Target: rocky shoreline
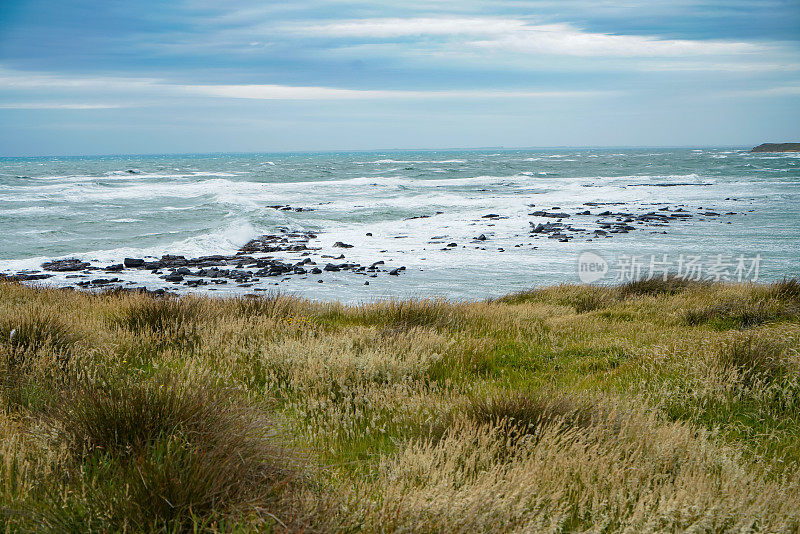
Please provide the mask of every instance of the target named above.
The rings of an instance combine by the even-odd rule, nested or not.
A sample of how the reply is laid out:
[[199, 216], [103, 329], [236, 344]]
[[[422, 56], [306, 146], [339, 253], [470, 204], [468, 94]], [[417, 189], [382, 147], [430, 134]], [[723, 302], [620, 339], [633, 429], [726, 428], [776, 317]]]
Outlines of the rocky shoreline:
[[[215, 255], [187, 258], [182, 255], [165, 254], [159, 258], [124, 258], [122, 262], [105, 266], [98, 266], [78, 258], [72, 258], [49, 261], [42, 264], [42, 271], [21, 271], [11, 274], [1, 275], [4, 279], [25, 282], [41, 281], [52, 278], [55, 273], [71, 273], [65, 278], [76, 279], [75, 286], [82, 289], [106, 289], [110, 287], [121, 288], [134, 285], [132, 281], [126, 281], [116, 276], [111, 277], [105, 273], [122, 273], [128, 271], [148, 272], [164, 282], [194, 288], [204, 286], [233, 284], [241, 288], [248, 288], [267, 280], [285, 280], [289, 277], [298, 276], [305, 277], [332, 272], [347, 272], [375, 279], [381, 272], [395, 277], [407, 269], [403, 266], [386, 269], [384, 260], [378, 260], [368, 265], [351, 262], [316, 262], [310, 256], [321, 247], [309, 247], [310, 242], [318, 237], [315, 233], [286, 232], [281, 234], [263, 235], [248, 242], [233, 255]], [[253, 254], [293, 253], [302, 258], [297, 261], [284, 261], [270, 257], [257, 257]], [[334, 247], [349, 248], [353, 246], [338, 241]], [[331, 259], [345, 259], [343, 254]], [[127, 289], [142, 289], [134, 286]]]
[[[40, 282], [61, 274], [64, 286], [87, 290], [147, 290], [149, 277], [134, 276], [138, 281], [130, 280], [131, 274], [148, 274], [160, 287], [154, 292], [163, 293], [174, 288], [216, 290], [220, 285], [244, 291], [266, 291], [266, 286], [274, 286], [294, 278], [313, 279], [322, 284], [331, 272], [364, 277], [363, 285], [380, 276], [399, 276], [407, 270], [404, 265], [388, 265], [384, 258], [362, 263], [347, 261], [344, 253], [326, 254], [323, 246], [317, 244], [319, 235], [314, 232], [297, 232], [282, 228], [276, 233], [263, 235], [249, 241], [233, 255], [212, 255], [190, 258], [176, 254], [166, 254], [159, 257], [127, 257], [118, 262], [105, 265], [75, 257], [44, 262], [39, 270], [16, 271], [0, 275], [4, 278], [24, 282]], [[491, 247], [494, 242], [522, 239], [512, 247], [538, 249], [537, 240], [545, 239], [559, 244], [579, 240], [587, 243], [619, 237], [634, 232], [649, 231], [653, 235], [666, 234], [669, 226], [713, 220], [717, 221], [754, 211], [725, 212], [706, 206], [690, 207], [685, 204], [670, 204], [631, 205], [621, 202], [586, 202], [569, 210], [556, 205], [545, 208], [528, 203], [527, 229], [521, 228], [511, 235], [498, 235], [494, 228], [497, 222], [511, 217], [505, 214], [488, 213], [474, 220], [472, 224], [484, 226], [478, 234], [462, 242], [449, 235], [435, 235], [426, 242], [442, 246], [441, 251], [450, 252], [459, 248], [505, 251], [503, 246]], [[349, 251], [354, 245], [337, 240], [330, 248]], [[268, 206], [275, 209], [293, 208], [286, 206]], [[427, 218], [435, 215], [421, 215], [417, 218]], [[740, 199], [725, 198], [732, 203]]]

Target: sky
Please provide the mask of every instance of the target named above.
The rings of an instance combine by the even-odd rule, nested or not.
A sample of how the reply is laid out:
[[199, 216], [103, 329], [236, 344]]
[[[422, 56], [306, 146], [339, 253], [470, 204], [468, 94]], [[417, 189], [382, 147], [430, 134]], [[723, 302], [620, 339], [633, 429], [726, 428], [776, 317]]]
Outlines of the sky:
[[0, 156], [403, 149], [426, 148], [602, 146], [750, 146], [763, 142], [800, 141], [800, 0], [621, 0], [459, 0], [455, 1], [313, 0], [270, 1], [152, 0], [1, 0], [0, 5]]

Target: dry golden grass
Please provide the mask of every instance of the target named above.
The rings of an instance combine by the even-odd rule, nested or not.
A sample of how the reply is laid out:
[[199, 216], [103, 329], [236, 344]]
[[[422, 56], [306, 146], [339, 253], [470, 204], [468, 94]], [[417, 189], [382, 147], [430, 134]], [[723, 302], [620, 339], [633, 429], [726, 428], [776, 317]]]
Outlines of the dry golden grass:
[[159, 298], [133, 293], [91, 294], [0, 283], [0, 515], [7, 531], [98, 532], [122, 531], [473, 532], [798, 532], [800, 517], [800, 285], [791, 279], [772, 285], [683, 284], [668, 280], [608, 288], [562, 285], [469, 304], [435, 300], [391, 301], [359, 306], [312, 302], [279, 294], [240, 299]]

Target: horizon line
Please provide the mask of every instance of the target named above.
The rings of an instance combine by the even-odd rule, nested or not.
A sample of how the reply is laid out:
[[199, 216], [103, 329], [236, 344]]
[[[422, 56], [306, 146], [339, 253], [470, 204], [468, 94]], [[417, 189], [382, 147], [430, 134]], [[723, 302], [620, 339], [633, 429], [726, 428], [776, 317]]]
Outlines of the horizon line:
[[561, 145], [539, 146], [490, 146], [468, 147], [404, 148], [347, 149], [314, 149], [263, 151], [237, 151], [163, 152], [121, 153], [117, 152], [86, 154], [51, 154], [29, 155], [0, 155], [1, 159], [49, 158], [114, 157], [128, 156], [135, 157], [162, 156], [193, 156], [216, 155], [251, 155], [266, 154], [283, 155], [306, 154], [366, 153], [385, 152], [473, 151], [501, 150], [499, 151], [568, 149], [572, 150], [615, 149], [629, 150], [634, 149], [687, 149], [732, 148], [754, 147], [759, 145], [729, 144], [718, 145]]

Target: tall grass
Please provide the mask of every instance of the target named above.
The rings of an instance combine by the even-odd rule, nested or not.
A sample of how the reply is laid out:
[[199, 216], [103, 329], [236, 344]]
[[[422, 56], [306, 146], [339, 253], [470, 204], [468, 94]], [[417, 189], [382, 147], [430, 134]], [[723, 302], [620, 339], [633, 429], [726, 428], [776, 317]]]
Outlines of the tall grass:
[[89, 294], [0, 282], [0, 520], [7, 531], [101, 532], [798, 532], [800, 525], [800, 333], [797, 280], [765, 285], [685, 284], [670, 280], [614, 287], [558, 286], [524, 292], [487, 302], [455, 303], [437, 299], [381, 302], [354, 306], [309, 301], [275, 293], [255, 298], [222, 299], [158, 297], [135, 293]]

